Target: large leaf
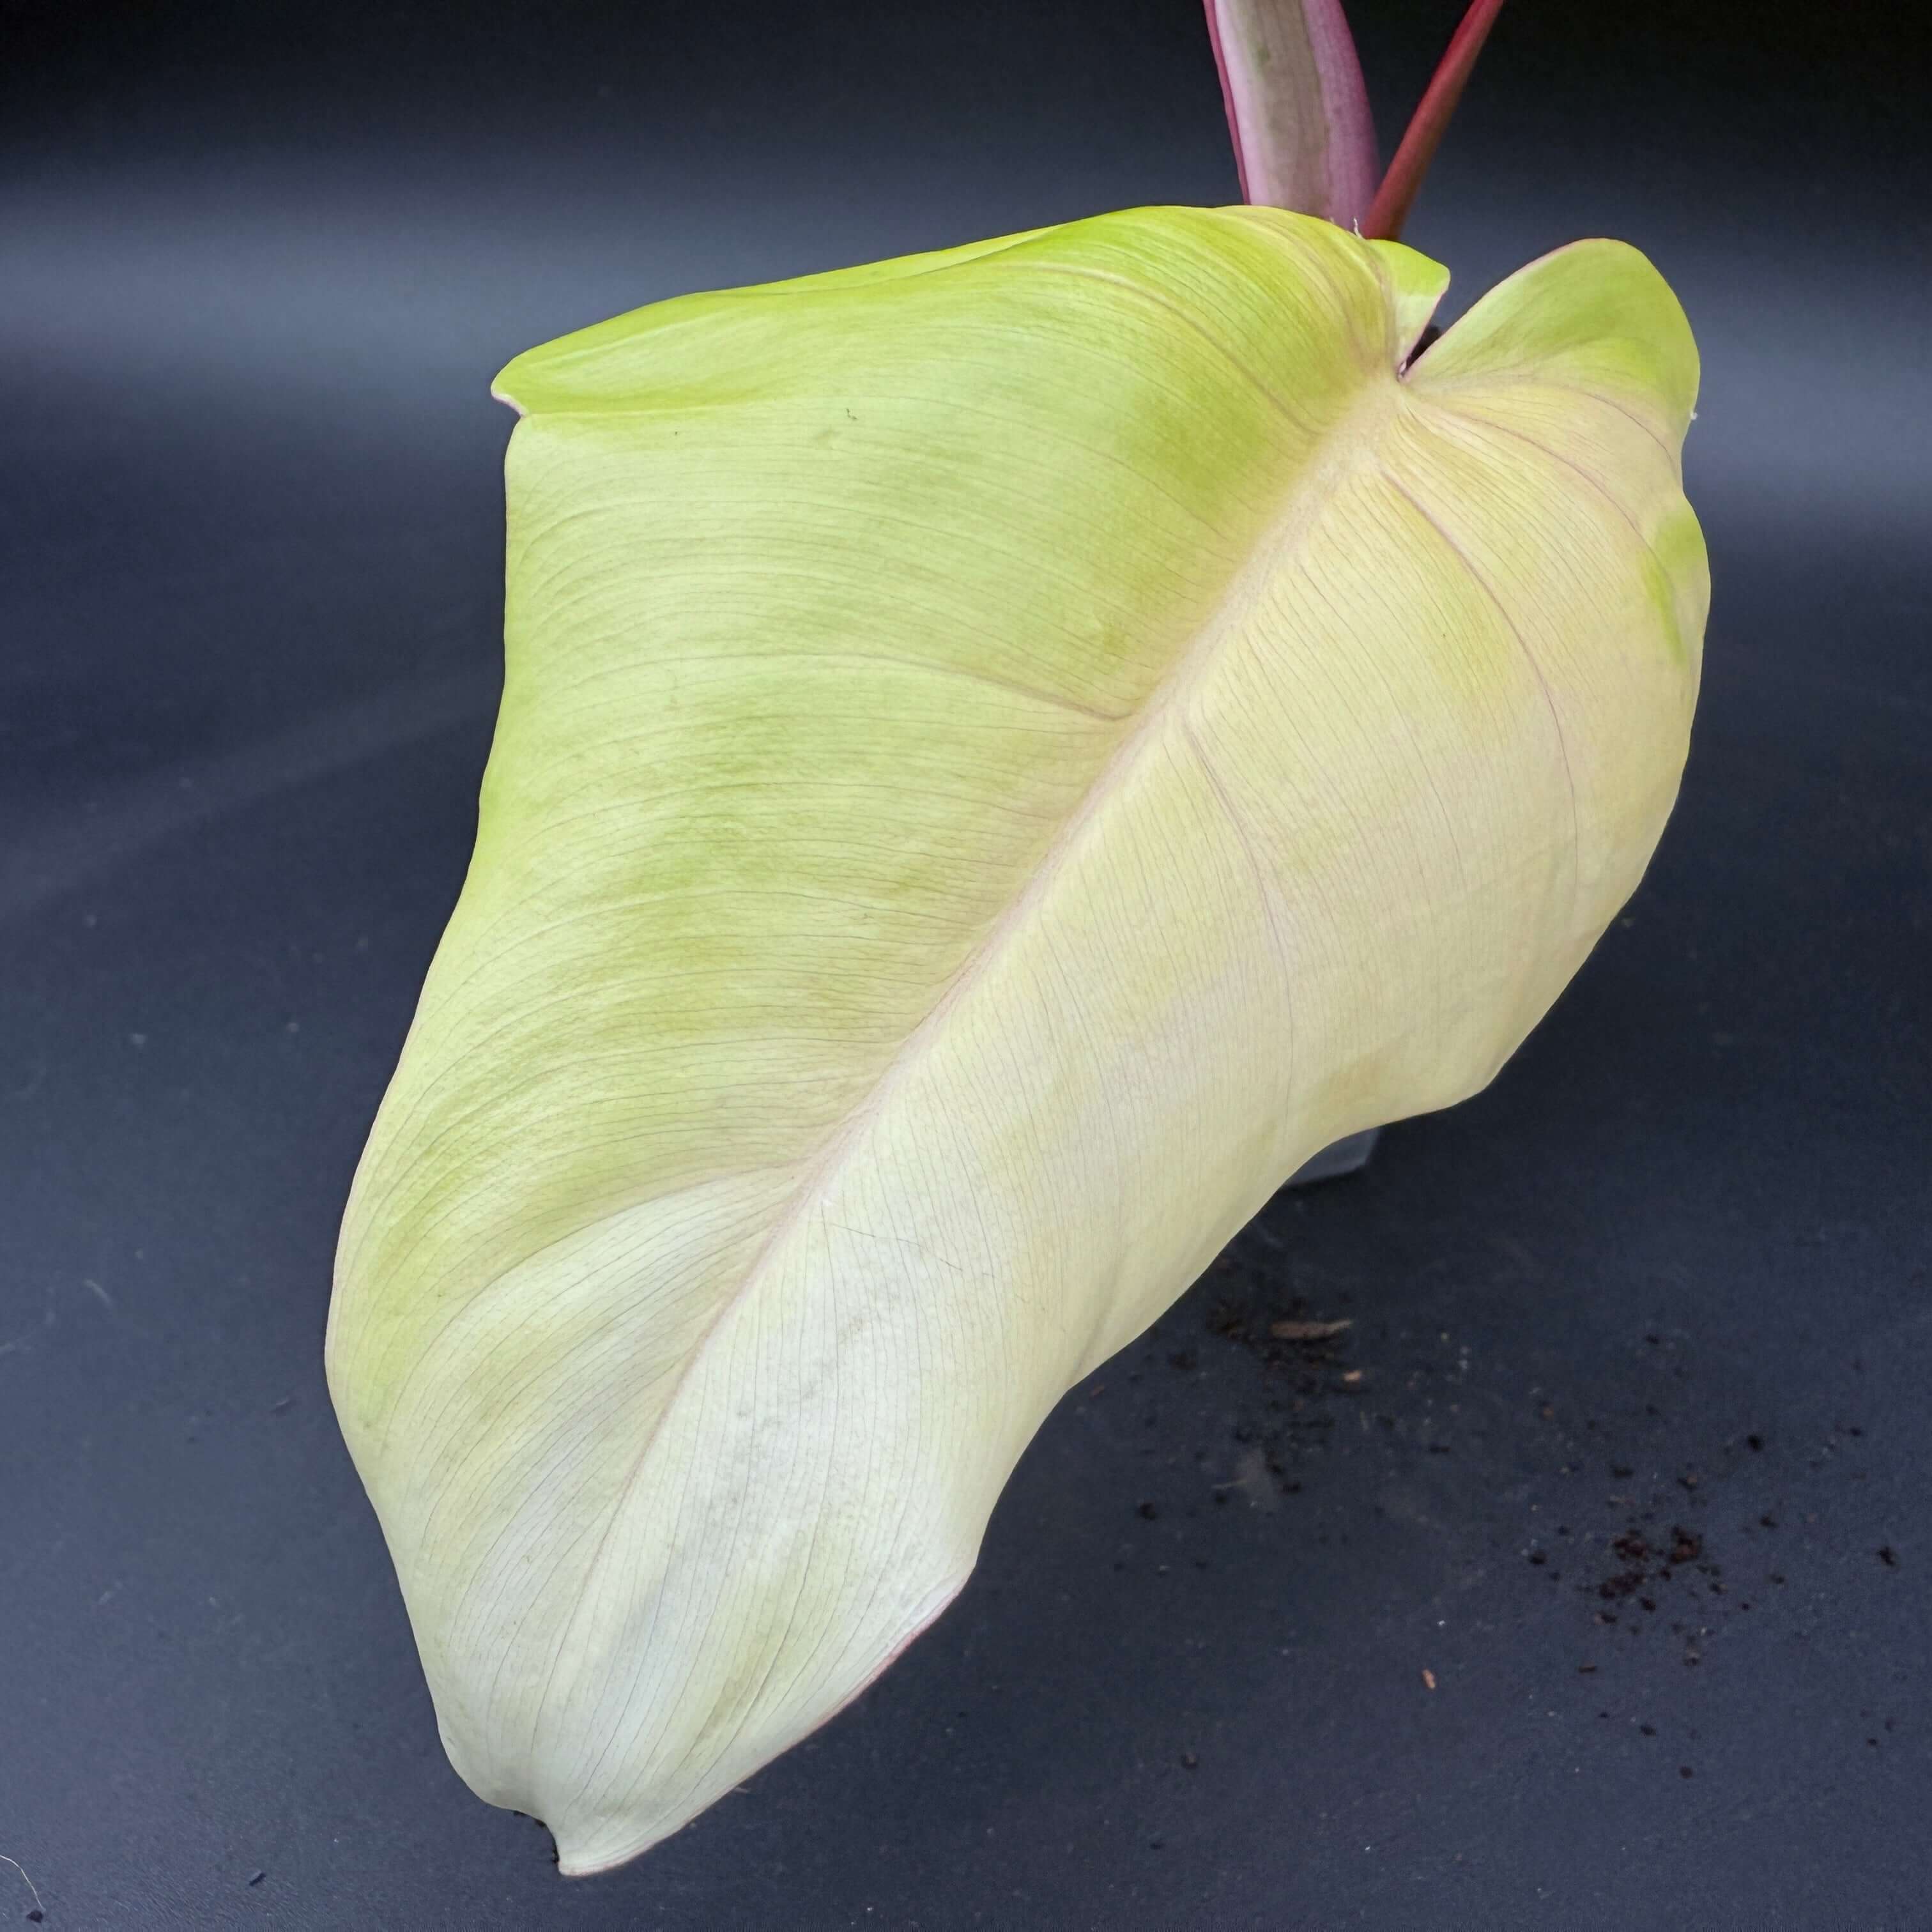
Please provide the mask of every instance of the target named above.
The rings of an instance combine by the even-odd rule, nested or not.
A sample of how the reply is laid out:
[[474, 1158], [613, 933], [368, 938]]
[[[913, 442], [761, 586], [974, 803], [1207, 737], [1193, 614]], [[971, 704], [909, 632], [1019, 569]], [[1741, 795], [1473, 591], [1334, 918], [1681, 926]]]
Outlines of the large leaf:
[[766, 288], [668, 302], [519, 358], [499, 387], [524, 413], [511, 444], [506, 686], [472, 868], [361, 1168], [344, 1232], [328, 1348], [334, 1399], [394, 1554], [452, 1759], [481, 1795], [548, 1820], [567, 1872], [601, 1869], [643, 1850], [835, 1712], [938, 1614], [965, 1580], [1001, 1484], [1062, 1391], [1156, 1318], [1305, 1156], [1347, 1132], [1450, 1102], [1483, 1085], [1547, 1006], [1637, 880], [1671, 805], [1687, 743], [1707, 590], [1702, 543], [1678, 483], [1696, 359], [1676, 300], [1631, 249], [1582, 242], [1521, 272], [1403, 373], [1445, 275], [1417, 254], [1277, 211], [1160, 208]]

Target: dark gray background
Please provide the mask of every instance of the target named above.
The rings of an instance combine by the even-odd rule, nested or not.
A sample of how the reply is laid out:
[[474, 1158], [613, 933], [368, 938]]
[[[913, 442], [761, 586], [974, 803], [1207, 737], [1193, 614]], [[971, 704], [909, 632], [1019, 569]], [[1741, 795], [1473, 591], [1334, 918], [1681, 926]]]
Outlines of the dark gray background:
[[[1678, 812], [1646, 886], [1543, 1030], [1480, 1100], [1394, 1130], [1366, 1175], [1280, 1199], [1150, 1336], [1062, 1406], [1018, 1472], [960, 1603], [857, 1706], [638, 1865], [566, 1886], [538, 1830], [471, 1798], [445, 1764], [384, 1551], [328, 1411], [320, 1358], [333, 1234], [350, 1174], [464, 868], [497, 673], [502, 441], [488, 380], [518, 349], [656, 296], [833, 266], [1141, 202], [1232, 198], [1217, 88], [1192, 0], [1056, 0], [1042, 6], [87, 6], [11, 8], [0, 112], [0, 1850], [32, 1876], [55, 1928], [1919, 1928], [1930, 1913], [1932, 1171], [1932, 469], [1922, 11], [1520, 1], [1504, 19], [1408, 236], [1455, 269], [1453, 309], [1529, 256], [1584, 232], [1636, 241], [1677, 286], [1703, 345], [1706, 388], [1687, 463], [1718, 586], [1696, 747]], [[1450, 5], [1356, 4], [1386, 152], [1453, 19]], [[1325, 1347], [1268, 1340], [1286, 1316], [1354, 1319]], [[0, 1923], [32, 1899], [0, 1864]]]

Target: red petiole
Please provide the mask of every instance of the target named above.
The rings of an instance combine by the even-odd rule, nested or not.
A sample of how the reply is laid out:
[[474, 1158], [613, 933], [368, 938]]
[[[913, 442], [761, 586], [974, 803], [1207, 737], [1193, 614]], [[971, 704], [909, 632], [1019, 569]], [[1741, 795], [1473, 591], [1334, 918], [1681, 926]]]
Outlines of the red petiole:
[[1501, 9], [1504, 0], [1472, 0], [1435, 70], [1361, 225], [1361, 232], [1369, 238], [1397, 239], [1478, 56]]

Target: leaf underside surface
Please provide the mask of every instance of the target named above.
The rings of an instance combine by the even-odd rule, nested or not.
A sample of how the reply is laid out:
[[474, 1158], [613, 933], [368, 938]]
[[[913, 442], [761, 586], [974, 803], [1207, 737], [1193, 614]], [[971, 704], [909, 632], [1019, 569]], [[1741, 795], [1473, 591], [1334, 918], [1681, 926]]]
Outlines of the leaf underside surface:
[[1708, 580], [1678, 466], [1697, 361], [1677, 302], [1643, 257], [1619, 243], [1580, 242], [1522, 270], [1408, 363], [1447, 275], [1418, 254], [1272, 208], [1148, 208], [800, 281], [664, 302], [519, 357], [497, 388], [522, 413], [509, 450], [506, 687], [472, 866], [360, 1169], [344, 1228], [328, 1349], [335, 1402], [392, 1550], [452, 1761], [479, 1794], [546, 1820], [568, 1872], [598, 1870], [643, 1851], [822, 1722], [870, 1682], [961, 1588], [1000, 1486], [1063, 1391], [1158, 1317], [1303, 1159], [1346, 1132], [1448, 1104], [1484, 1085], [1557, 994], [1640, 878], [1676, 795], [1696, 686]]

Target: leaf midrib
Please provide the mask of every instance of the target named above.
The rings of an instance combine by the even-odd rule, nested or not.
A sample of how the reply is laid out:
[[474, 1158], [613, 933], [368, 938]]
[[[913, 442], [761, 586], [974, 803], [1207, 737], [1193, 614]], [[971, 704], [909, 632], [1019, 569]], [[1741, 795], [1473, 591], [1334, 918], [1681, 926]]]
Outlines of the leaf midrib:
[[[1382, 422], [1400, 406], [1401, 386], [1393, 373], [1366, 374], [1362, 394], [1320, 439], [1282, 509], [1237, 569], [1216, 610], [1144, 702], [1140, 712], [1009, 906], [994, 920], [866, 1094], [813, 1154], [768, 1234], [689, 1352], [615, 1497], [604, 1528], [584, 1572], [575, 1607], [558, 1644], [559, 1659], [568, 1651], [577, 1622], [593, 1595], [590, 1586], [607, 1553], [611, 1537], [671, 1415], [728, 1317], [758, 1290], [772, 1263], [853, 1149], [962, 1000], [1052, 888], [1074, 850], [1191, 692], [1208, 680], [1228, 639], [1240, 633], [1263, 587], [1304, 544], [1322, 520], [1340, 474], [1372, 459]], [[541, 1729], [548, 1688], [532, 1724]]]

